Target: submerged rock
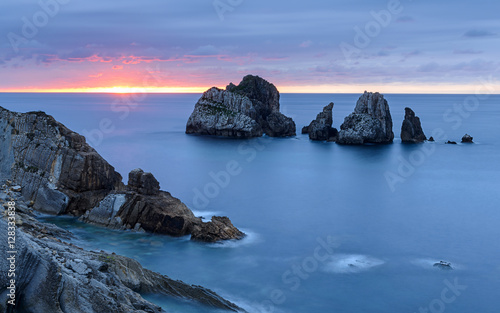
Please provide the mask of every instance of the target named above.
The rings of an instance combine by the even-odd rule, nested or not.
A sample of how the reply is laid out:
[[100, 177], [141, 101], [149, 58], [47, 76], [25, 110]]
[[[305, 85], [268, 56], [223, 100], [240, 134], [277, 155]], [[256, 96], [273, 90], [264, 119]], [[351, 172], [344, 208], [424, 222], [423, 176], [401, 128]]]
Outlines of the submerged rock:
[[198, 101], [186, 125], [186, 134], [212, 135], [239, 138], [246, 138], [259, 137], [265, 134], [272, 137], [283, 137], [294, 136], [296, 132], [295, 124], [292, 119], [280, 113], [279, 93], [275, 86], [258, 76], [246, 75], [238, 86], [231, 83], [224, 90], [214, 87], [206, 91]]
[[473, 143], [473, 137], [467, 134], [465, 134], [462, 138], [461, 142], [464, 143]]
[[[126, 313], [131, 312], [147, 312], [154, 313], [165, 312], [158, 306], [142, 298], [141, 294], [158, 294], [199, 303], [209, 307], [234, 311], [241, 311], [238, 307], [210, 290], [200, 286], [189, 285], [143, 268], [136, 260], [111, 253], [86, 251], [70, 243], [65, 242], [72, 234], [53, 225], [40, 222], [32, 217], [18, 211], [15, 217], [23, 220], [23, 224], [16, 229], [16, 274], [15, 278], [16, 312], [32, 313], [49, 312], [99, 313], [104, 312]], [[7, 231], [0, 231], [0, 249], [7, 252]], [[10, 261], [3, 256], [0, 260], [0, 269], [4, 274], [9, 272]], [[10, 277], [1, 274], [0, 281], [1, 286], [10, 286]], [[0, 312], [11, 312], [5, 300], [0, 302]], [[0, 229], [7, 229], [6, 219], [0, 219]], [[20, 199], [15, 199], [17, 206], [26, 206]], [[0, 208], [2, 214], [6, 209]]]
[[425, 141], [427, 139], [422, 129], [420, 119], [415, 115], [414, 111], [410, 108], [406, 107], [405, 110], [405, 118], [402, 125], [401, 132], [401, 138], [402, 142], [409, 143], [419, 143]]
[[447, 141], [446, 144], [451, 144], [455, 145], [458, 143], [454, 141]]
[[389, 107], [387, 102], [381, 94], [368, 92], [364, 93], [357, 102], [354, 112], [345, 118], [344, 122], [341, 126], [337, 142], [341, 144], [352, 144], [357, 145], [367, 143], [391, 143], [394, 137], [392, 120]]
[[451, 270], [454, 268], [451, 265], [451, 263], [443, 261], [441, 261], [439, 262], [434, 264], [433, 266], [444, 270]]
[[309, 139], [317, 141], [336, 141], [338, 133], [337, 129], [332, 128], [333, 120], [332, 112], [334, 104], [335, 103], [331, 103], [324, 107], [322, 112], [317, 115], [316, 119], [311, 122], [310, 125], [303, 128], [302, 131], [303, 134], [309, 134]]
[[243, 238], [246, 235], [235, 227], [234, 227], [229, 218], [225, 217], [219, 217], [213, 216], [210, 222], [200, 224], [195, 226], [192, 232], [192, 240], [208, 242], [217, 242], [223, 240], [238, 240]]

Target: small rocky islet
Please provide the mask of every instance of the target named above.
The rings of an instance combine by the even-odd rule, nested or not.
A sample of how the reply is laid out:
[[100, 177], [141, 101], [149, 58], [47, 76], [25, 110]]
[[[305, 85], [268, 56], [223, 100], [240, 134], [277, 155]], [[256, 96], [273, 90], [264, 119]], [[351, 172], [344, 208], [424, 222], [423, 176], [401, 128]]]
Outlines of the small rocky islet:
[[[279, 112], [279, 92], [275, 86], [259, 76], [246, 75], [237, 87], [232, 82], [224, 90], [214, 87], [206, 91], [198, 101], [186, 124], [186, 134], [208, 135], [244, 139], [258, 137], [265, 135], [272, 137], [295, 137], [295, 121]], [[383, 95], [377, 92], [369, 92], [365, 91], [358, 100], [352, 113], [346, 117], [338, 130], [333, 127], [333, 111], [334, 103], [328, 104], [309, 125], [303, 127], [301, 133], [308, 134], [310, 141], [327, 141], [345, 145], [382, 144], [392, 143], [394, 139], [393, 123], [389, 106]], [[420, 143], [427, 140], [421, 125], [420, 119], [411, 108], [406, 107], [404, 119], [401, 128], [401, 143]], [[462, 143], [472, 143], [472, 137], [466, 134], [462, 139]], [[434, 138], [430, 137], [428, 141], [433, 142]]]

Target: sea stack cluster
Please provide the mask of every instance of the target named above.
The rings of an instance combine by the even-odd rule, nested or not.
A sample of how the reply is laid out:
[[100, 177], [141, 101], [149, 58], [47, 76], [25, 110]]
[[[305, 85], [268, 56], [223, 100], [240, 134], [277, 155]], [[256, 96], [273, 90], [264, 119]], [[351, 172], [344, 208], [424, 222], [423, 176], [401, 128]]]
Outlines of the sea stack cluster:
[[[296, 127], [294, 121], [280, 113], [279, 93], [275, 86], [258, 76], [246, 75], [238, 86], [231, 83], [224, 90], [214, 87], [206, 91], [198, 101], [186, 125], [186, 134], [211, 135], [238, 138], [246, 138], [259, 137], [265, 134], [272, 137], [287, 137], [294, 136]], [[353, 112], [346, 117], [338, 130], [333, 127], [333, 111], [334, 103], [328, 104], [309, 125], [303, 127], [301, 134], [308, 134], [310, 140], [335, 142], [346, 145], [381, 144], [393, 143], [394, 138], [393, 123], [389, 106], [383, 95], [377, 92], [369, 92], [365, 91], [358, 100]], [[401, 128], [401, 143], [420, 143], [428, 140], [421, 126], [420, 119], [411, 108], [406, 107], [404, 119]], [[472, 143], [473, 138], [467, 134], [462, 138], [462, 143]], [[429, 141], [433, 142], [434, 138], [430, 136]], [[456, 143], [451, 140], [447, 143]]]

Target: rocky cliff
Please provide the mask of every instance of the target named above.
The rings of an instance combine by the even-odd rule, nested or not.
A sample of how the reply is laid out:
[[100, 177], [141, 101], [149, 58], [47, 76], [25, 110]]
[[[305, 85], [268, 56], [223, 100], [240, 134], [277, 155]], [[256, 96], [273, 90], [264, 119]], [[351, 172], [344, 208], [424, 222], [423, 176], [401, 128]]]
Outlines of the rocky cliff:
[[[16, 221], [17, 228], [15, 246], [15, 277], [0, 275], [0, 284], [5, 288], [1, 291], [0, 312], [14, 312], [11, 305], [6, 303], [7, 294], [11, 289], [4, 289], [11, 284], [10, 279], [15, 279], [16, 312], [31, 313], [49, 312], [54, 313], [70, 312], [75, 313], [109, 312], [124, 313], [166, 312], [158, 306], [142, 298], [141, 294], [158, 294], [197, 302], [210, 307], [233, 311], [241, 311], [238, 307], [210, 290], [202, 287], [189, 285], [143, 268], [137, 261], [123, 256], [102, 252], [92, 252], [84, 250], [72, 244], [72, 234], [54, 225], [40, 222], [35, 219], [20, 193], [0, 189], [0, 200], [5, 201], [15, 201]], [[4, 251], [13, 250], [7, 247], [7, 210], [1, 205], [0, 212], [0, 249]], [[6, 256], [0, 259], [0, 269], [2, 273], [8, 273], [11, 263]]]
[[189, 118], [186, 127], [186, 134], [192, 134], [211, 135], [240, 138], [261, 137], [264, 133], [272, 137], [281, 137], [294, 136], [296, 132], [295, 122], [291, 119], [280, 113], [279, 93], [274, 85], [257, 76], [248, 75], [244, 77], [238, 86], [231, 83], [224, 90], [214, 87], [205, 92], [196, 104], [193, 112]]
[[84, 137], [70, 130], [50, 116], [42, 112], [31, 112], [23, 114], [12, 112], [0, 107], [0, 169], [2, 174], [13, 179], [15, 183], [23, 187], [23, 196], [34, 201], [34, 207], [40, 211], [53, 214], [69, 214], [79, 215], [98, 204], [111, 190], [115, 190], [121, 186], [122, 177], [92, 148], [85, 141]]
[[[33, 202], [32, 206], [38, 211], [51, 214], [69, 214], [82, 217], [83, 221], [103, 226], [120, 229], [132, 229], [175, 236], [190, 235], [196, 225], [204, 231], [203, 222], [192, 213], [180, 200], [161, 190], [158, 182], [151, 173], [146, 173], [139, 169], [132, 171], [129, 175], [128, 185], [122, 184], [122, 177], [92, 148], [87, 144], [84, 137], [70, 130], [50, 116], [42, 112], [16, 113], [0, 107], [0, 176], [12, 180], [14, 184], [19, 185], [24, 197]], [[223, 236], [215, 240], [241, 239], [240, 236], [233, 237]], [[240, 232], [235, 227], [233, 232], [220, 232], [221, 235]]]
[[417, 143], [425, 141], [427, 139], [422, 129], [420, 119], [415, 115], [414, 111], [410, 108], [406, 107], [405, 110], [405, 116], [404, 120], [402, 124], [401, 133], [401, 138], [402, 142], [409, 143]]
[[387, 102], [382, 94], [367, 92], [364, 93], [357, 102], [354, 112], [347, 116], [340, 128], [339, 137], [337, 142], [341, 144], [353, 144], [376, 143], [392, 143], [394, 136], [392, 129], [393, 125], [389, 107]]
[[309, 126], [305, 126], [302, 130], [302, 134], [309, 134], [309, 139], [317, 141], [336, 141], [338, 134], [338, 129], [332, 128], [333, 120], [333, 116], [332, 112], [334, 103], [330, 103], [330, 104], [324, 107], [322, 112], [317, 115], [316, 119], [311, 122]]

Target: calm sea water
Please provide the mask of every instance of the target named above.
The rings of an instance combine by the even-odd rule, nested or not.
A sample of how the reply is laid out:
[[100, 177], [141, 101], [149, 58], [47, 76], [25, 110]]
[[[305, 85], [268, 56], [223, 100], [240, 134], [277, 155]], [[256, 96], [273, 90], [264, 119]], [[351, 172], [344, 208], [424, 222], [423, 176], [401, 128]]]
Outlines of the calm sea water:
[[[305, 134], [286, 139], [264, 137], [247, 141], [184, 135], [185, 124], [199, 95], [137, 95], [134, 100], [128, 95], [86, 94], [0, 94], [0, 106], [17, 111], [44, 110], [73, 130], [87, 135], [90, 143], [125, 177], [130, 170], [140, 167], [155, 174], [162, 187], [183, 201], [200, 216], [225, 215], [249, 235], [242, 241], [211, 245], [190, 242], [188, 238], [174, 238], [108, 230], [79, 223], [72, 218], [62, 217], [48, 219], [75, 232], [78, 244], [87, 248], [112, 251], [135, 258], [147, 267], [176, 279], [210, 288], [252, 312], [381, 312], [459, 312], [498, 312], [500, 281], [500, 135], [500, 96], [434, 95], [387, 95], [394, 123], [395, 142], [389, 145], [353, 147], [320, 142], [311, 142]], [[325, 105], [334, 101], [334, 126], [338, 127], [352, 110], [359, 95], [347, 94], [283, 94], [281, 100], [282, 112], [294, 118], [299, 130], [310, 122]], [[403, 146], [398, 139], [406, 105], [412, 107], [421, 120], [427, 136], [434, 135], [437, 142]], [[209, 312], [206, 308], [161, 297], [148, 296], [169, 312]], [[475, 144], [444, 145], [446, 139], [458, 141], [466, 132], [474, 136]], [[439, 270], [431, 265], [440, 260], [450, 261], [455, 269], [451, 271]], [[229, 165], [232, 175], [226, 173]]]

